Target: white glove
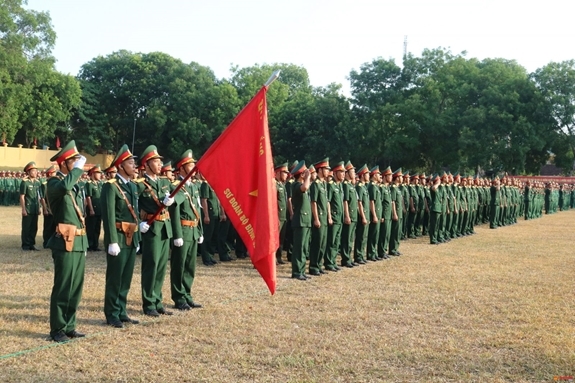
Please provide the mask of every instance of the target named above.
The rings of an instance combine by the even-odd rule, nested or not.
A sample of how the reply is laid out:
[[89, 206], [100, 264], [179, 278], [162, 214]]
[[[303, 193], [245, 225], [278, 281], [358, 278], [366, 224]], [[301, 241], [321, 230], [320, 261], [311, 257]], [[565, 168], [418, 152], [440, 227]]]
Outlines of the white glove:
[[120, 251], [120, 248], [118, 244], [117, 243], [113, 243], [108, 245], [108, 254], [115, 256], [119, 255]]
[[200, 237], [198, 240], [198, 244], [202, 244], [204, 240], [204, 238], [205, 237], [201, 236]]
[[149, 230], [150, 226], [144, 221], [139, 224], [140, 232], [143, 234], [147, 232]]
[[172, 205], [174, 201], [174, 198], [170, 198], [169, 195], [169, 193], [166, 193], [166, 195], [163, 201], [163, 204], [168, 207]]
[[75, 162], [74, 167], [75, 168], [83, 169], [85, 164], [87, 160], [86, 157], [82, 156], [80, 156], [80, 158]]
[[184, 243], [183, 239], [181, 238], [176, 238], [178, 239], [174, 239], [173, 244], [174, 242], [174, 246], [178, 247], [182, 247]]
[[140, 248], [139, 244], [136, 249], [136, 253], [139, 252]]

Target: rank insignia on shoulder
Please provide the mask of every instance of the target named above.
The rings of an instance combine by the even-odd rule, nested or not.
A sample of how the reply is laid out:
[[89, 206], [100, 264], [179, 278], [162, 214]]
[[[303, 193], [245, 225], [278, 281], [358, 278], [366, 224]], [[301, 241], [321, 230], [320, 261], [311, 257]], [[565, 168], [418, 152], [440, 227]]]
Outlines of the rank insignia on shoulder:
[[114, 183], [118, 181], [114, 178], [111, 178], [113, 179], [109, 179], [109, 180], [105, 182], [110, 183]]

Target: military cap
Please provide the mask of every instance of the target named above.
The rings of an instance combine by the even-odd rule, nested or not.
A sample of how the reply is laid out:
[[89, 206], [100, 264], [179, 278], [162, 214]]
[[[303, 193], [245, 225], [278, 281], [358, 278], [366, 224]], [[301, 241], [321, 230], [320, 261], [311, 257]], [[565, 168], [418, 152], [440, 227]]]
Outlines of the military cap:
[[24, 167], [24, 172], [28, 172], [28, 171], [33, 169], [37, 169], [37, 167], [34, 161], [30, 162]]
[[375, 166], [371, 169], [370, 169], [369, 173], [370, 171], [370, 176], [373, 175], [377, 174], [381, 174], [380, 169], [379, 171], [379, 166], [377, 165]]
[[288, 162], [284, 162], [286, 163], [278, 164], [274, 169], [274, 171], [277, 172], [289, 172], [288, 169]]
[[422, 173], [419, 177], [421, 179], [426, 179], [427, 178], [425, 174], [426, 173]]
[[78, 151], [74, 140], [72, 140], [63, 147], [49, 160], [55, 162], [59, 165], [68, 159], [76, 157], [80, 157], [80, 153]]
[[317, 170], [321, 168], [325, 168], [330, 169], [329, 162], [329, 158], [327, 157], [322, 160], [314, 164], [315, 169]]
[[440, 178], [439, 174], [433, 174], [435, 175], [431, 176], [431, 181], [434, 182], [440, 179]]
[[447, 179], [448, 176], [446, 172], [443, 172], [443, 173], [440, 178], [443, 180], [443, 179]]
[[88, 174], [90, 175], [94, 173], [102, 173], [102, 171], [100, 166], [99, 164], [94, 166], [88, 170]]
[[365, 163], [357, 172], [358, 177], [359, 176], [363, 176], [362, 175], [369, 172], [369, 169]]
[[138, 158], [132, 154], [126, 144], [124, 144], [117, 153], [113, 161], [112, 160], [111, 166], [113, 166], [117, 167], [123, 162], [129, 159], [134, 158]]
[[305, 164], [305, 160], [303, 160], [299, 162], [297, 166], [295, 166], [293, 170], [292, 169], [291, 174], [295, 177], [299, 176], [302, 173], [307, 169]]
[[338, 162], [331, 170], [331, 172], [340, 171], [345, 171], [345, 164], [342, 160], [341, 162]]
[[419, 175], [415, 173], [411, 175], [410, 178], [410, 179], [414, 180], [415, 179], [419, 179]]
[[289, 167], [288, 169], [290, 173], [296, 166], [297, 166], [299, 162], [296, 159]]
[[392, 171], [389, 165], [382, 173], [383, 176], [386, 176], [392, 174]]
[[356, 169], [355, 168], [350, 161], [347, 161], [346, 165], [345, 163], [345, 170], [348, 171], [352, 169]]
[[112, 165], [111, 166], [105, 169], [104, 168], [104, 172], [107, 174], [112, 173], [117, 173], [118, 171], [116, 166]]
[[55, 165], [52, 165], [46, 169], [45, 172], [47, 174], [49, 174], [54, 173], [57, 169]]
[[140, 161], [141, 164], [145, 164], [147, 161], [158, 158], [163, 160], [163, 157], [158, 154], [157, 147], [154, 145], [149, 145], [144, 151], [141, 156]]
[[309, 168], [310, 174], [312, 174], [316, 173], [316, 169], [315, 169], [314, 165], [311, 165]]
[[173, 171], [172, 164], [171, 166], [171, 161], [168, 161], [162, 165], [161, 171], [162, 173], [170, 171]]
[[182, 154], [178, 160], [175, 165], [175, 169], [177, 170], [189, 163], [195, 162], [197, 161], [193, 158], [193, 154], [192, 150], [188, 149]]
[[403, 175], [401, 166], [400, 168], [399, 168], [395, 171], [394, 171], [392, 175], [393, 175], [393, 178], [396, 178]]

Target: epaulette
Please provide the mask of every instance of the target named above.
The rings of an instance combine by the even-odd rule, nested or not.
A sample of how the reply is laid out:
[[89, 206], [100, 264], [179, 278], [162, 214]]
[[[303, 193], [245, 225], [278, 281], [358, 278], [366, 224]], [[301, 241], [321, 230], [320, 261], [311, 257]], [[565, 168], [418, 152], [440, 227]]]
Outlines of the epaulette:
[[293, 179], [288, 180], [289, 183], [293, 183], [296, 181]]
[[334, 182], [335, 181], [331, 180], [330, 179], [329, 184], [334, 184]]
[[105, 182], [109, 183], [113, 183], [117, 182], [116, 178], [111, 178], [113, 179], [109, 179], [108, 181]]
[[358, 185], [360, 186], [363, 186], [364, 184], [364, 183], [360, 181], [359, 183], [358, 181]]
[[172, 185], [177, 186], [180, 184], [180, 180], [174, 180], [172, 183]]
[[321, 183], [321, 181], [319, 178], [314, 181], [316, 183]]
[[163, 179], [167, 179], [167, 176], [160, 176], [157, 178]]
[[145, 179], [146, 178], [142, 177], [137, 179], [133, 182], [141, 183], [145, 181]]

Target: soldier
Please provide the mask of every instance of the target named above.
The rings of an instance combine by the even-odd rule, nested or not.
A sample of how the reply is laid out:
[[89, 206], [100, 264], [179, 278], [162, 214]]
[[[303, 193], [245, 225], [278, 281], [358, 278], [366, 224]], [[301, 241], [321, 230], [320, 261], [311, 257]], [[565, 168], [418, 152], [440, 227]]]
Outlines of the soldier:
[[[179, 191], [175, 202], [170, 208], [170, 213], [172, 217], [172, 226], [175, 238], [173, 242], [174, 246], [170, 257], [171, 295], [177, 309], [185, 311], [194, 308], [199, 308], [203, 306], [192, 299], [191, 289], [194, 281], [195, 275], [198, 244], [204, 241], [201, 223], [200, 207], [194, 191], [195, 187], [190, 178]], [[179, 172], [179, 179], [173, 183], [176, 187], [189, 174], [194, 171], [195, 161], [191, 150], [187, 150], [180, 157], [176, 164], [176, 168]]]
[[[311, 183], [310, 174], [305, 165], [305, 161], [302, 160], [292, 171], [292, 175], [296, 181], [293, 183], [292, 198], [293, 214], [291, 218], [293, 233], [292, 273], [292, 278], [304, 281], [310, 278], [305, 275], [305, 268], [306, 260], [309, 256], [311, 228], [312, 224], [312, 213], [308, 191]], [[320, 275], [318, 271], [317, 275]]]
[[378, 257], [388, 259], [389, 257], [389, 245], [391, 233], [392, 217], [392, 205], [390, 184], [392, 180], [392, 169], [388, 166], [382, 173], [381, 193], [382, 197], [382, 218], [380, 227], [380, 231], [378, 247]]
[[381, 181], [381, 173], [377, 165], [370, 170], [370, 182], [367, 187], [369, 198], [369, 223], [367, 246], [367, 260], [376, 261], [383, 259], [378, 256], [378, 247], [380, 227], [382, 220], [382, 202], [381, 189], [379, 185]]
[[291, 204], [292, 186], [295, 181], [293, 175], [292, 177], [291, 172], [297, 165], [299, 161], [294, 161], [288, 169], [288, 176], [289, 178], [286, 184], [287, 208], [288, 212], [287, 213], [286, 231], [285, 238], [283, 245], [284, 249], [286, 252], [287, 261], [291, 263], [291, 258], [293, 246], [293, 235], [291, 221], [291, 217], [293, 214], [293, 208]]
[[332, 224], [328, 228], [328, 233], [327, 248], [325, 258], [325, 269], [335, 271], [339, 269], [336, 263], [337, 254], [338, 254], [341, 242], [341, 236], [344, 212], [343, 205], [343, 185], [342, 183], [345, 177], [345, 166], [343, 161], [337, 164], [332, 170], [333, 174], [333, 179], [328, 184], [328, 202], [330, 206], [330, 211]]
[[24, 171], [27, 175], [22, 181], [19, 186], [21, 211], [22, 217], [22, 227], [21, 232], [22, 250], [29, 251], [40, 251], [35, 246], [35, 241], [38, 228], [38, 217], [41, 213], [40, 208], [42, 198], [41, 195], [41, 182], [37, 179], [38, 171], [35, 162], [30, 162], [25, 166]]
[[275, 167], [275, 179], [277, 195], [278, 223], [279, 221], [279, 247], [276, 252], [276, 264], [286, 264], [282, 259], [282, 244], [284, 243], [287, 227], [286, 222], [288, 217], [287, 204], [287, 190], [286, 183], [289, 172], [288, 171], [288, 164], [287, 162]]
[[341, 240], [341, 267], [350, 267], [359, 266], [359, 263], [353, 262], [351, 255], [352, 248], [354, 241], [355, 234], [358, 217], [358, 196], [355, 187], [355, 168], [349, 160], [345, 166], [345, 180], [343, 183], [343, 209], [344, 213]]
[[490, 189], [490, 229], [494, 229], [498, 228], [499, 224], [498, 220], [499, 216], [499, 212], [501, 207], [501, 192], [499, 179], [496, 175], [492, 182], [492, 185]]
[[96, 165], [89, 170], [88, 174], [92, 179], [86, 184], [85, 189], [87, 211], [86, 224], [88, 243], [88, 251], [102, 251], [98, 246], [102, 223], [102, 209], [100, 200], [103, 184], [101, 181], [102, 175], [102, 171], [99, 165]]
[[[165, 276], [170, 247], [170, 241], [173, 235], [169, 212], [164, 208], [173, 205], [174, 198], [170, 197], [170, 193], [173, 189], [171, 183], [166, 179], [159, 177], [162, 165], [162, 157], [158, 154], [157, 149], [154, 145], [150, 145], [144, 151], [139, 162], [145, 166], [145, 173], [143, 178], [137, 180], [139, 198], [138, 203], [140, 211], [140, 230], [142, 234], [142, 275], [141, 279], [143, 308], [144, 314], [153, 317], [161, 315], [173, 315], [163, 307], [162, 288]], [[162, 211], [156, 216], [150, 226], [146, 221], [151, 219], [158, 208]]]
[[[104, 170], [105, 175], [107, 180], [114, 179], [117, 173], [117, 168], [113, 165], [111, 165], [111, 166], [105, 169]], [[143, 175], [142, 176], [143, 178]]]
[[392, 222], [389, 249], [389, 255], [397, 256], [401, 255], [399, 248], [403, 219], [404, 218], [403, 213], [405, 209], [403, 205], [404, 203], [404, 199], [400, 187], [402, 183], [402, 171], [399, 167], [392, 175], [393, 184], [391, 189], [392, 211]]
[[356, 191], [358, 195], [358, 224], [357, 224], [354, 249], [354, 262], [360, 264], [365, 264], [367, 259], [366, 254], [369, 228], [370, 200], [367, 186], [370, 176], [367, 165], [363, 165], [357, 172], [359, 180], [356, 185]]
[[161, 174], [161, 176], [166, 178], [171, 182], [172, 182], [176, 179], [175, 178], [171, 162], [170, 160], [162, 165]]
[[[329, 164], [329, 159], [327, 158], [313, 165], [318, 174], [318, 178], [310, 185], [310, 195], [313, 226], [311, 230], [310, 262], [309, 267], [309, 275], [319, 275], [326, 272], [322, 269], [322, 264], [326, 254], [327, 248], [327, 243], [328, 225], [332, 224], [330, 208], [327, 197], [327, 184], [326, 180], [330, 169]], [[336, 266], [331, 270], [336, 272], [340, 268]]]
[[88, 243], [86, 237], [83, 208], [84, 204], [83, 196], [77, 184], [83, 173], [83, 167], [87, 159], [80, 155], [76, 148], [75, 141], [71, 141], [49, 160], [58, 162], [59, 170], [55, 176], [48, 180], [46, 197], [53, 214], [55, 223], [57, 228], [49, 240], [47, 245], [52, 251], [52, 256], [54, 264], [54, 282], [51, 295], [50, 306], [50, 338], [57, 342], [64, 342], [72, 338], [84, 337], [85, 335], [76, 331], [76, 312], [81, 298], [84, 280], [85, 258]]
[[435, 174], [431, 180], [432, 184], [429, 189], [430, 189], [430, 202], [429, 206], [430, 214], [429, 228], [430, 244], [435, 245], [440, 244], [440, 235], [439, 237], [441, 216], [443, 209], [442, 205], [443, 195], [442, 197], [443, 190], [440, 186], [441, 180], [438, 174]]
[[[46, 188], [47, 186], [47, 180], [42, 183], [42, 202], [44, 219], [43, 226], [43, 248], [47, 249], [47, 244], [49, 239], [56, 229], [52, 212], [47, 200], [46, 196], [47, 192]], [[46, 175], [47, 179], [52, 178], [57, 170], [56, 166], [52, 165], [46, 171]]]
[[116, 155], [112, 163], [117, 170], [116, 176], [103, 184], [101, 193], [103, 225], [104, 229], [104, 245], [107, 250], [106, 260], [107, 264], [104, 301], [104, 313], [108, 325], [117, 328], [124, 328], [124, 323], [139, 324], [138, 320], [129, 318], [126, 310], [127, 298], [130, 289], [137, 250], [141, 239], [141, 235], [138, 229], [138, 217], [135, 209], [138, 205], [138, 189], [132, 180], [136, 170], [135, 157], [129, 150], [127, 145], [123, 145]]

